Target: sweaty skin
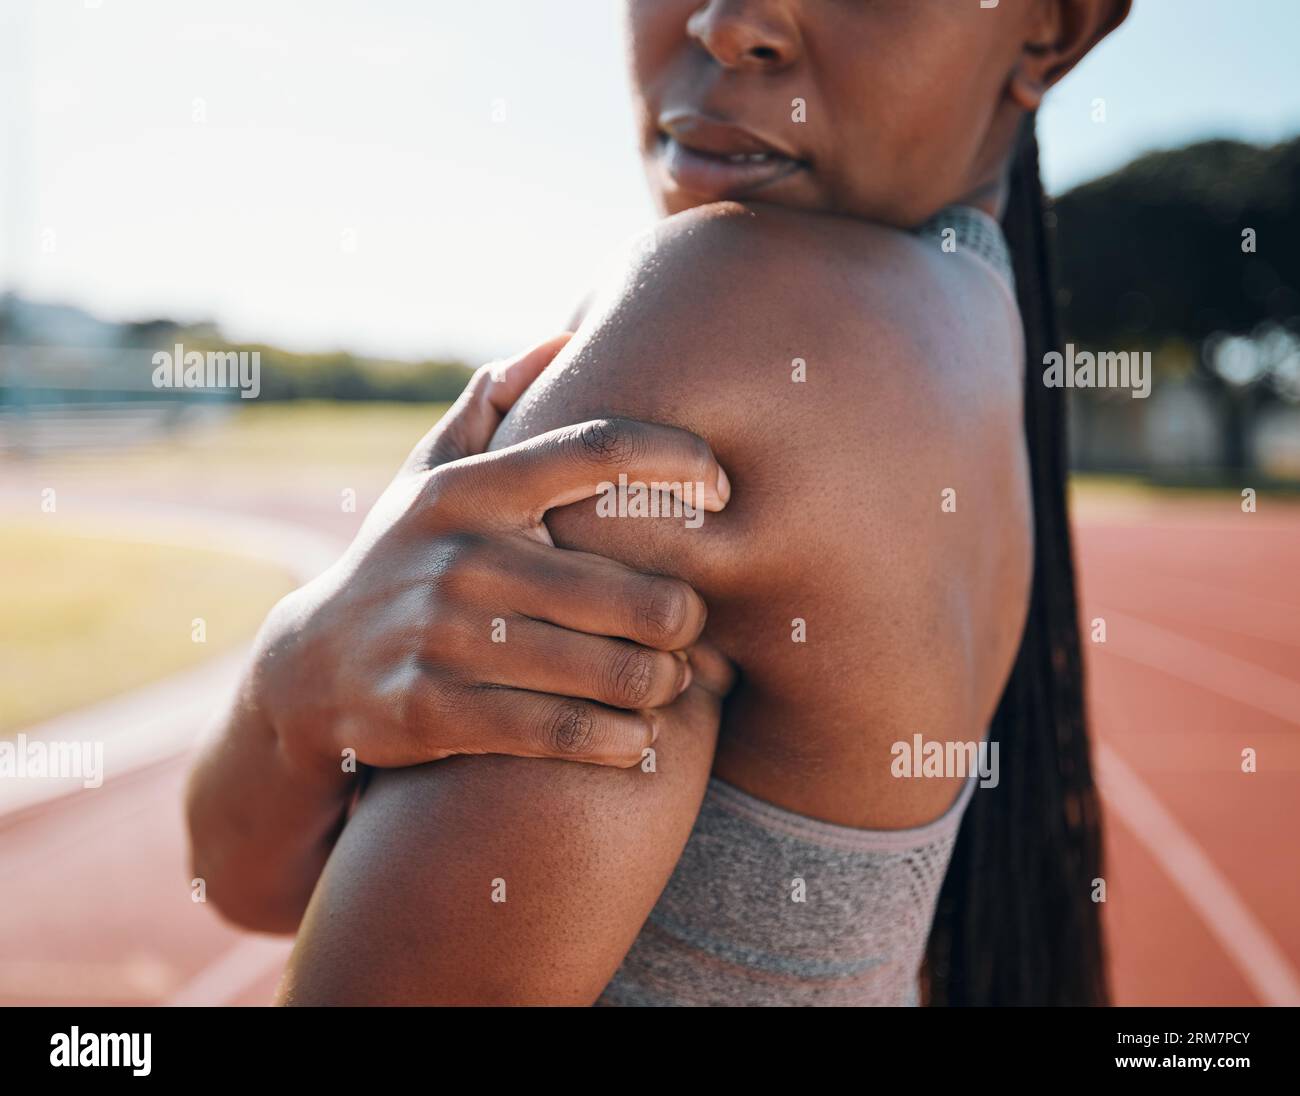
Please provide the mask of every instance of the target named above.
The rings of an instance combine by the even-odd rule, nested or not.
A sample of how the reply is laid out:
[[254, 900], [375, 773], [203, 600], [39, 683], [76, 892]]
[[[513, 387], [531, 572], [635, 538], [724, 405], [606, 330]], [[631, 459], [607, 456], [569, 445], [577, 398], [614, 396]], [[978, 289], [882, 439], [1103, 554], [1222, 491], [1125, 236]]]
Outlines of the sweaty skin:
[[[996, 13], [943, 0], [843, 4], [795, 0], [630, 0], [634, 76], [647, 170], [668, 219], [597, 300], [575, 337], [501, 425], [494, 446], [597, 415], [624, 414], [688, 428], [706, 438], [733, 481], [731, 504], [696, 530], [666, 519], [602, 518], [582, 504], [549, 515], [554, 542], [687, 579], [704, 597], [710, 613], [704, 634], [738, 674], [717, 719], [725, 679], [701, 668], [678, 704], [687, 715], [655, 742], [653, 764], [621, 771], [509, 758], [469, 758], [378, 774], [334, 850], [305, 918], [281, 995], [286, 1002], [592, 1003], [614, 973], [669, 877], [696, 817], [710, 772], [786, 809], [852, 827], [909, 828], [939, 816], [955, 798], [958, 780], [899, 781], [890, 776], [891, 744], [914, 736], [968, 742], [983, 735], [1018, 647], [1030, 583], [1031, 519], [1021, 418], [1024, 362], [1020, 320], [1007, 290], [977, 258], [948, 253], [903, 231], [957, 199], [996, 214], [1009, 147], [1026, 110], [1124, 14], [1124, 0], [1003, 0]], [[736, 171], [706, 159], [759, 148], [787, 158]], [[790, 102], [807, 96], [807, 129], [791, 126]], [[793, 360], [806, 362], [806, 381], [792, 382]], [[791, 641], [796, 619], [806, 622], [806, 643]]]

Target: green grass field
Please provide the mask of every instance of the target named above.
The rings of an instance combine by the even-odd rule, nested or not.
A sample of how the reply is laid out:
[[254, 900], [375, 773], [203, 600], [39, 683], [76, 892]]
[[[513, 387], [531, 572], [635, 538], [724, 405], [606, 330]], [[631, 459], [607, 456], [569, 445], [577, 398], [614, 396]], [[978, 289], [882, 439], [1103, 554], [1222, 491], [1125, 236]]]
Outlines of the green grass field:
[[[55, 528], [34, 519], [0, 523], [0, 714], [0, 734], [131, 689], [203, 661], [252, 636], [271, 605], [295, 585], [289, 575], [272, 566], [224, 553], [115, 539], [90, 526], [71, 527], [64, 519]], [[207, 642], [192, 642], [192, 620], [203, 617]]]
[[[243, 409], [212, 432], [198, 433], [168, 448], [174, 460], [191, 461], [208, 468], [215, 461], [237, 468], [271, 470], [279, 467], [335, 471], [348, 470], [391, 476], [414, 444], [444, 413], [447, 405], [435, 405], [306, 402], [256, 405]], [[138, 455], [147, 459], [147, 454], [137, 450]]]

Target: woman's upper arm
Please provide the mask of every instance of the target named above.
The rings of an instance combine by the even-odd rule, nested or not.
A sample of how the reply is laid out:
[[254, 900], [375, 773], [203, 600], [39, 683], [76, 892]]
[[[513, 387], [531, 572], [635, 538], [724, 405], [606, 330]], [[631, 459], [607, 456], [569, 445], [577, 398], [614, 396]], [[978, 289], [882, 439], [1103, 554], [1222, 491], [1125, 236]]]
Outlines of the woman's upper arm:
[[301, 927], [280, 997], [286, 1004], [591, 1004], [610, 980], [670, 876], [691, 830], [706, 788], [715, 744], [722, 671], [703, 672], [672, 708], [652, 753], [640, 767], [624, 770], [560, 761], [489, 757], [459, 758], [410, 769], [378, 771], [331, 856]]
[[[688, 839], [707, 786], [730, 669], [716, 652], [704, 647], [691, 652], [695, 683], [661, 715], [661, 732], [650, 757], [632, 769], [609, 769], [569, 762], [498, 757], [455, 758], [416, 768], [377, 772], [334, 850], [304, 918], [280, 997], [286, 1003], [592, 1003], [610, 981], [661, 893]], [[657, 521], [600, 522], [624, 526], [620, 540], [642, 543], [644, 569], [687, 577], [698, 573], [700, 560], [731, 555], [723, 549], [736, 538], [719, 515], [707, 514], [701, 528], [652, 529]], [[595, 377], [595, 388], [569, 401], [571, 416], [558, 426], [593, 417], [580, 409], [607, 394], [614, 404], [626, 401], [625, 383], [614, 377], [606, 387]], [[672, 392], [641, 418], [682, 424]], [[536, 415], [511, 427], [516, 441], [551, 428]], [[543, 415], [553, 420], [567, 413], [553, 404]], [[635, 326], [624, 332], [637, 346], [644, 342]], [[616, 353], [629, 358], [632, 347], [624, 344]]]
[[[925, 314], [937, 311], [915, 277], [917, 245], [875, 236], [872, 276], [849, 278], [835, 255], [840, 226], [723, 206], [673, 221], [658, 252], [644, 255], [623, 290], [594, 310], [568, 348], [507, 416], [493, 447], [604, 414], [655, 420], [691, 429], [709, 442], [736, 488], [729, 506], [697, 526], [680, 520], [600, 517], [590, 505], [574, 504], [547, 517], [556, 542], [683, 578], [705, 596], [718, 641], [759, 694], [789, 698], [825, 677], [824, 702], [843, 701], [882, 743], [897, 737], [898, 712], [883, 711], [871, 675], [789, 657], [788, 620], [815, 612], [827, 635], [859, 636], [888, 631], [900, 649], [907, 638], [897, 630], [917, 581], [907, 560], [938, 568], [936, 548], [960, 539], [932, 537], [939, 485], [955, 481], [979, 509], [981, 485], [954, 479], [972, 460], [935, 425], [941, 390], [966, 391], [976, 380], [920, 368], [928, 359], [956, 362], [971, 329], [945, 309], [938, 330], [962, 329], [954, 345], [917, 345]], [[688, 838], [707, 785], [717, 738], [720, 696], [698, 680], [673, 707], [655, 748], [654, 771], [601, 769], [567, 762], [470, 757], [379, 775], [339, 841], [304, 920], [283, 995], [289, 1002], [591, 1002], [608, 983], [664, 887]], [[817, 710], [792, 712], [790, 734], [817, 734]], [[809, 381], [796, 384], [791, 363], [806, 359]]]

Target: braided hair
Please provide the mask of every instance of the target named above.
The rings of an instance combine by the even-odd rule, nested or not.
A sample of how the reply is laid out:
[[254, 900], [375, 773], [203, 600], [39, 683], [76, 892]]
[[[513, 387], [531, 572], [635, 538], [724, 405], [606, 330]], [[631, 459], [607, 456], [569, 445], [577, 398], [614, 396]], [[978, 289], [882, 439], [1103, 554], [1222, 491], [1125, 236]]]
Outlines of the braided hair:
[[924, 969], [924, 997], [930, 1005], [1103, 1005], [1108, 1000], [1099, 905], [1091, 900], [1093, 881], [1102, 875], [1100, 804], [1093, 777], [1086, 721], [1071, 537], [1066, 501], [1066, 390], [1046, 387], [1034, 365], [1060, 345], [1046, 208], [1040, 173], [1034, 116], [1026, 118], [1013, 155], [1003, 228], [1012, 254], [1026, 353], [1024, 428], [1030, 464], [1034, 522], [1034, 572], [1027, 619], [1018, 654], [989, 733], [1006, 762], [996, 794], [976, 795], [965, 815], [937, 907]]

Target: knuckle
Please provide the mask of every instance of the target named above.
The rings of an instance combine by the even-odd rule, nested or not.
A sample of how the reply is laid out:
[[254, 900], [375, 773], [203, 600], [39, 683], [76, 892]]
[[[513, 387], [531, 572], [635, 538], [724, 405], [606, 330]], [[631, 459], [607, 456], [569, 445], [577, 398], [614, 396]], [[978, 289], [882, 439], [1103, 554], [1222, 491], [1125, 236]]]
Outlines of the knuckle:
[[501, 371], [501, 363], [494, 361], [479, 366], [472, 375], [464, 393], [465, 404], [469, 407], [485, 407], [499, 379]]
[[411, 645], [424, 665], [439, 671], [467, 672], [475, 669], [474, 652], [471, 635], [472, 615], [466, 612], [455, 597], [435, 589], [422, 602], [414, 601], [410, 603], [411, 615], [418, 618]]
[[444, 716], [456, 709], [455, 685], [453, 681], [413, 656], [403, 659], [377, 682], [371, 697], [373, 704], [371, 715], [377, 724], [389, 728], [387, 747], [392, 749], [402, 742], [409, 753], [416, 756], [426, 746], [430, 737], [437, 737]]
[[655, 678], [656, 659], [651, 651], [631, 645], [618, 649], [612, 660], [608, 673], [609, 694], [617, 707], [639, 708], [651, 694]]
[[[422, 470], [418, 473], [421, 480], [417, 502], [418, 509], [423, 512], [439, 511], [445, 507], [447, 499], [454, 494], [458, 477], [455, 463], [451, 462]], [[436, 453], [431, 450], [427, 458], [432, 461], [436, 458]]]
[[456, 533], [439, 538], [433, 553], [432, 567], [435, 588], [440, 594], [453, 596], [463, 594], [476, 587], [482, 568], [482, 546], [479, 538], [470, 534]]
[[644, 595], [635, 601], [636, 624], [638, 633], [654, 645], [670, 642], [678, 637], [685, 627], [689, 617], [692, 597], [682, 583], [665, 580], [655, 580], [648, 585]]
[[437, 736], [441, 729], [443, 720], [464, 710], [464, 691], [459, 682], [449, 675], [426, 666], [423, 669], [423, 688], [409, 691], [407, 705], [403, 714], [404, 725], [422, 738]]
[[586, 706], [575, 702], [564, 702], [553, 708], [548, 714], [543, 725], [543, 741], [549, 752], [560, 755], [578, 755], [591, 752], [596, 740], [596, 729], [594, 716]]
[[413, 689], [408, 708], [405, 712], [402, 728], [414, 751], [414, 756], [422, 760], [437, 760], [460, 752], [453, 734], [464, 735], [471, 690], [451, 675], [426, 671], [426, 680], [418, 695]]
[[598, 419], [580, 425], [576, 432], [576, 443], [583, 460], [603, 466], [626, 467], [635, 463], [644, 452], [645, 440], [642, 432], [626, 420], [612, 419]]

